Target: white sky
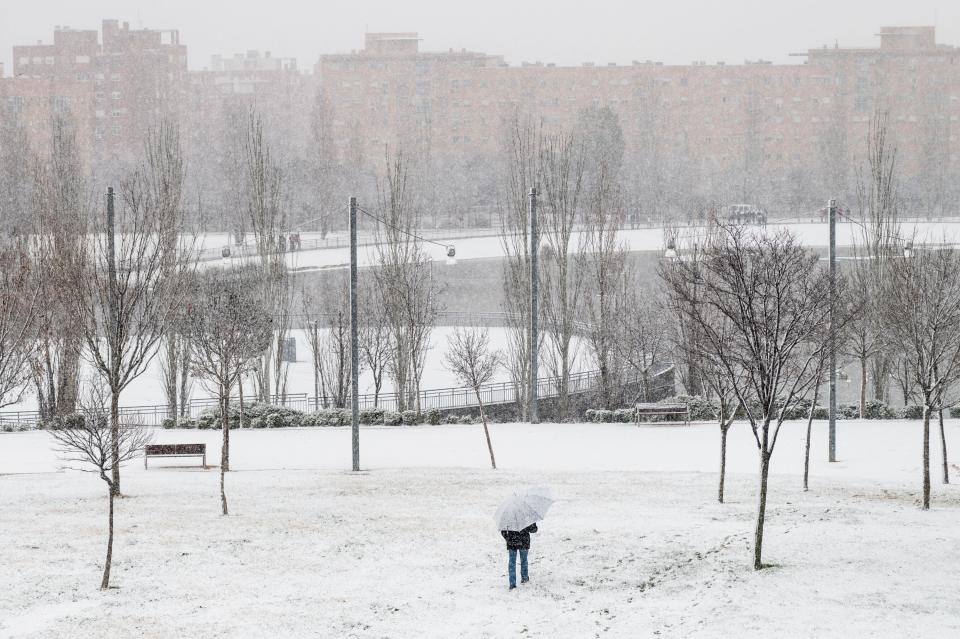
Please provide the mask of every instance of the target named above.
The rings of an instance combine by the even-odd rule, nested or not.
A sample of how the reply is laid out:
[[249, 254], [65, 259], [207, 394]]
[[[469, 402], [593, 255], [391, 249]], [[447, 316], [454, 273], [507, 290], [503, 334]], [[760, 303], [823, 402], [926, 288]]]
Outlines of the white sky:
[[51, 41], [55, 24], [87, 29], [99, 28], [102, 18], [115, 18], [135, 26], [179, 29], [193, 70], [207, 67], [212, 54], [230, 55], [250, 49], [270, 50], [277, 57], [296, 57], [302, 69], [310, 69], [319, 53], [342, 52], [362, 48], [363, 31], [419, 31], [424, 50], [468, 49], [506, 55], [507, 62], [540, 61], [571, 65], [653, 59], [682, 65], [694, 60], [738, 62], [759, 58], [782, 62], [800, 62], [787, 54], [839, 41], [841, 46], [876, 46], [879, 26], [936, 24], [939, 42], [960, 45], [960, 0], [478, 0], [310, 0], [0, 0], [0, 59], [11, 74], [12, 45]]

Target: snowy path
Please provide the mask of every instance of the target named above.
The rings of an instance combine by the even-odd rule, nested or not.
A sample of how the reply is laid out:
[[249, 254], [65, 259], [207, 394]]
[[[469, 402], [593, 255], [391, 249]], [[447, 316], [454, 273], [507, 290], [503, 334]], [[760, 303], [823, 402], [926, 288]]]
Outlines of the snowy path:
[[[287, 265], [299, 273], [321, 269], [346, 267], [349, 263], [349, 248], [334, 248], [301, 251], [287, 254]], [[945, 241], [960, 241], [960, 222], [904, 222], [901, 229], [905, 237], [916, 236], [917, 240], [938, 243]], [[504, 257], [501, 237], [493, 237], [451, 239], [449, 243], [456, 246], [456, 260], [497, 259]], [[659, 227], [618, 231], [618, 237], [633, 251], [662, 251], [664, 247], [664, 233]], [[827, 224], [813, 223], [792, 223], [788, 224], [771, 224], [766, 227], [769, 232], [784, 227], [794, 232], [804, 244], [814, 247], [827, 247], [829, 240], [829, 229]], [[861, 227], [851, 223], [840, 223], [837, 228], [837, 242], [839, 247], [848, 247], [861, 240]], [[362, 268], [376, 263], [377, 255], [375, 246], [361, 246], [358, 250], [358, 263]], [[445, 247], [434, 244], [423, 244], [423, 250], [434, 260], [442, 264], [446, 259]], [[703, 232], [702, 228], [681, 226], [678, 230], [682, 241], [690, 240]], [[201, 268], [222, 263], [218, 261], [201, 263]], [[579, 233], [575, 233], [574, 243], [579, 241]]]
[[[494, 425], [492, 434], [502, 470], [487, 470], [480, 427], [467, 426], [364, 429], [362, 474], [347, 473], [349, 432], [345, 429], [242, 431], [233, 434], [235, 469], [227, 478], [233, 516], [218, 516], [217, 473], [177, 464], [145, 471], [136, 463], [127, 468], [124, 500], [119, 503], [113, 591], [98, 592], [106, 503], [99, 479], [74, 472], [58, 472], [45, 433], [0, 434], [0, 603], [0, 637], [196, 636], [211, 637], [732, 637], [945, 637], [960, 634], [959, 563], [960, 489], [934, 484], [934, 510], [923, 514], [916, 506], [920, 433], [916, 422], [841, 423], [840, 464], [828, 465], [815, 455], [812, 492], [800, 491], [801, 423], [789, 424], [774, 456], [765, 558], [777, 566], [757, 574], [749, 568], [755, 494], [755, 454], [747, 428], [737, 424], [732, 432], [728, 504], [715, 504], [716, 429], [711, 425], [636, 428], [630, 425]], [[559, 500], [533, 541], [531, 583], [510, 594], [505, 587], [505, 552], [490, 519], [496, 504], [515, 487], [540, 483], [551, 485]], [[164, 432], [158, 441], [217, 441], [217, 432]], [[824, 450], [823, 426], [818, 426], [813, 450]], [[951, 423], [948, 437], [955, 441], [960, 429]]]

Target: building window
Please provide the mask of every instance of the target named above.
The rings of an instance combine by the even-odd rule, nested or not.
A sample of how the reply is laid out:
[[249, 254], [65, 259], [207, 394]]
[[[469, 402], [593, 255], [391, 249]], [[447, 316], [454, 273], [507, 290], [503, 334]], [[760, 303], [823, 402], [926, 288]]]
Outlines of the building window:
[[121, 93], [118, 91], [112, 91], [111, 94], [111, 98], [114, 100], [119, 100], [121, 97]]
[[24, 101], [23, 97], [17, 96], [12, 96], [7, 99], [8, 106], [11, 111], [15, 113], [20, 113], [23, 111], [23, 107]]
[[20, 57], [19, 60], [19, 64], [22, 65], [29, 65], [30, 63], [30, 58], [28, 57]]

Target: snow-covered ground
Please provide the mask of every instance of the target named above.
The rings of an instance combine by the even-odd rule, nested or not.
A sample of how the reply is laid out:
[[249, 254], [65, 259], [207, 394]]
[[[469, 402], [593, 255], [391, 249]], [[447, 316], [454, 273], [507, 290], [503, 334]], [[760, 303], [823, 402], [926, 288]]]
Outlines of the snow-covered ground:
[[[0, 435], [0, 637], [200, 636], [207, 637], [952, 637], [960, 635], [960, 537], [960, 489], [934, 481], [933, 511], [918, 510], [920, 442], [919, 422], [840, 422], [838, 464], [825, 463], [825, 425], [815, 425], [811, 492], [801, 491], [803, 423], [787, 424], [773, 459], [764, 559], [775, 566], [758, 573], [750, 568], [756, 489], [756, 452], [748, 429], [739, 423], [731, 430], [727, 504], [715, 503], [718, 433], [714, 425], [636, 427], [628, 424], [492, 425], [499, 470], [489, 470], [481, 426], [371, 427], [362, 429], [362, 473], [349, 473], [350, 437], [348, 428], [233, 432], [232, 471], [226, 478], [232, 516], [219, 516], [218, 473], [180, 461], [126, 467], [123, 500], [118, 503], [113, 591], [97, 591], [104, 548], [106, 498], [102, 481], [91, 475], [61, 470], [44, 432]], [[503, 543], [491, 521], [498, 502], [517, 487], [550, 485], [558, 500], [532, 541], [531, 583], [507, 592]], [[217, 431], [159, 431], [157, 441], [219, 443]], [[947, 442], [955, 442], [960, 428], [950, 422]]]
[[[329, 268], [343, 267], [349, 265], [349, 248], [333, 248], [300, 251], [286, 254], [288, 266], [300, 272]], [[938, 243], [945, 241], [960, 241], [960, 222], [904, 222], [901, 229], [905, 237], [916, 236], [917, 240]], [[448, 241], [456, 247], [456, 260], [503, 258], [503, 246], [500, 237], [462, 238]], [[645, 228], [619, 231], [618, 238], [625, 242], [631, 251], [659, 251], [664, 249], [664, 234], [661, 228]], [[771, 224], [766, 227], [769, 232], [784, 227], [796, 233], [804, 244], [816, 247], [828, 246], [829, 240], [829, 229], [827, 224], [815, 223], [792, 223], [788, 224]], [[841, 247], [848, 247], [862, 240], [862, 229], [854, 223], [840, 223], [837, 228], [837, 244]], [[358, 262], [361, 267], [375, 264], [377, 260], [376, 247], [370, 245], [358, 247]], [[426, 242], [422, 248], [436, 262], [446, 261], [446, 247]], [[679, 232], [682, 241], [693, 241], [696, 236], [704, 232], [702, 228], [692, 227], [680, 227]], [[220, 265], [220, 261], [203, 262], [202, 267]], [[579, 234], [575, 234], [574, 242], [578, 241]], [[440, 244], [447, 243], [440, 239]]]

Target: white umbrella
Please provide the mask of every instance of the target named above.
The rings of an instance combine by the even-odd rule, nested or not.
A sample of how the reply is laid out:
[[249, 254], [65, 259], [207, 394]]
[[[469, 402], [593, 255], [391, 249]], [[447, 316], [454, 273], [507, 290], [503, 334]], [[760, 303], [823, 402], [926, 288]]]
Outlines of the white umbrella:
[[548, 488], [542, 487], [528, 489], [520, 493], [516, 493], [503, 502], [496, 512], [495, 517], [499, 530], [520, 531], [532, 524], [543, 519], [553, 502]]

